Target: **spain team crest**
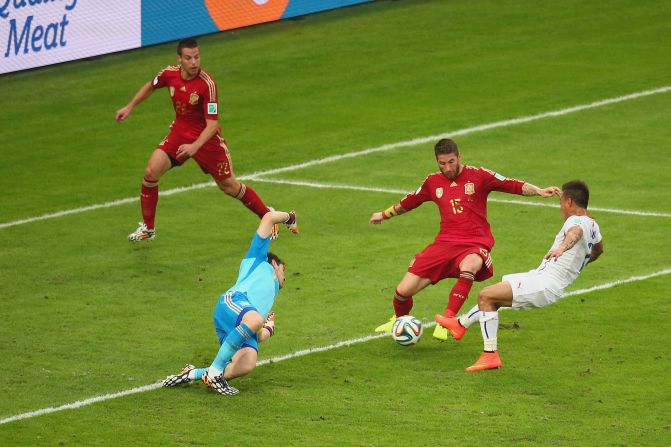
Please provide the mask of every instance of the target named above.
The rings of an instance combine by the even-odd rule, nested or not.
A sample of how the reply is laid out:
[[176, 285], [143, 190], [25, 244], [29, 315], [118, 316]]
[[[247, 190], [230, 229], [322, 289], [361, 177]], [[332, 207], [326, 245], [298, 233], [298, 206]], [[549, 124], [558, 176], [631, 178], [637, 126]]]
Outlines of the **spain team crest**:
[[199, 100], [199, 95], [196, 93], [194, 92], [190, 94], [189, 101], [190, 105], [192, 105], [192, 106], [197, 104]]
[[475, 187], [474, 183], [470, 182], [468, 182], [465, 184], [464, 191], [466, 195], [473, 195], [475, 192]]
[[435, 193], [437, 198], [440, 199], [442, 197], [443, 193], [443, 188], [441, 187], [437, 188], [436, 187]]

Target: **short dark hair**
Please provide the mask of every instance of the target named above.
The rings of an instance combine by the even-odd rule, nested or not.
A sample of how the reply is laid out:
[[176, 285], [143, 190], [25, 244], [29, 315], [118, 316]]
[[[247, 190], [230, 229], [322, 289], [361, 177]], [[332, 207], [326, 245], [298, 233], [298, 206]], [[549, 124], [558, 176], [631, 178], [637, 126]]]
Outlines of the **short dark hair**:
[[450, 139], [445, 138], [440, 140], [439, 140], [435, 146], [435, 156], [441, 155], [453, 154], [459, 154], [458, 146], [454, 141]]
[[562, 192], [563, 196], [572, 199], [574, 203], [583, 208], [587, 208], [589, 199], [589, 190], [587, 185], [584, 181], [580, 180], [574, 180], [566, 183], [562, 185]]
[[183, 47], [184, 48], [197, 48], [198, 44], [196, 40], [192, 38], [187, 38], [179, 41], [177, 48], [177, 54], [181, 56]]
[[273, 260], [279, 265], [284, 265], [286, 266], [285, 262], [281, 259], [275, 254], [269, 251], [268, 253], [267, 251], [267, 259], [270, 264]]

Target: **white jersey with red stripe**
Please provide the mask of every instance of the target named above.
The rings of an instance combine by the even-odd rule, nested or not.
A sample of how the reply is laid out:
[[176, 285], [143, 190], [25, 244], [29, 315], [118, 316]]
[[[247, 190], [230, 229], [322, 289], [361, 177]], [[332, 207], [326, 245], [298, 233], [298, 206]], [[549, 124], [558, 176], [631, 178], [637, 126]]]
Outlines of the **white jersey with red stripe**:
[[548, 289], [557, 294], [561, 295], [565, 289], [575, 281], [581, 271], [590, 259], [592, 247], [602, 240], [599, 226], [593, 218], [585, 215], [574, 215], [567, 218], [563, 226], [555, 238], [551, 250], [555, 249], [563, 242], [567, 232], [574, 226], [582, 227], [582, 238], [570, 249], [564, 252], [559, 258], [550, 260], [546, 259], [534, 271], [540, 275], [546, 283]]

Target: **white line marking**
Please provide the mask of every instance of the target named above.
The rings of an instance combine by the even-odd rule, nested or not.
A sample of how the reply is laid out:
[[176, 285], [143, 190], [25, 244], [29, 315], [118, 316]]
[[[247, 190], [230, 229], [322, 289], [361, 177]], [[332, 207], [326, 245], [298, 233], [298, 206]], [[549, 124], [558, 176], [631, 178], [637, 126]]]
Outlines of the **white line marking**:
[[[112, 207], [139, 201], [139, 196], [137, 197], [127, 198], [83, 207], [46, 214], [40, 216], [13, 221], [4, 223], [0, 223], [0, 229], [34, 222], [59, 217], [91, 211], [99, 209]], [[211, 181], [198, 184], [161, 191], [161, 196], [166, 196], [197, 189], [201, 189], [216, 185], [215, 181]]]
[[618, 280], [600, 285], [578, 290], [572, 291], [565, 294], [564, 297], [585, 294], [590, 293], [594, 291], [606, 289], [614, 287], [623, 284], [639, 281], [643, 281], [652, 278], [669, 274], [671, 273], [671, 268], [667, 268], [650, 274], [637, 276], [633, 276], [625, 279]]
[[[397, 189], [340, 184], [321, 183], [298, 180], [281, 179], [255, 178], [257, 182], [273, 183], [316, 188], [321, 189], [338, 189], [364, 191], [398, 194], [406, 194], [412, 191]], [[589, 211], [596, 211], [628, 215], [663, 217], [671, 217], [671, 213], [655, 212], [651, 212], [632, 210], [595, 207], [590, 207]], [[501, 199], [495, 198], [488, 198], [489, 202], [513, 204], [520, 205], [559, 208], [557, 204], [510, 199]]]
[[[152, 384], [114, 393], [94, 397], [58, 406], [50, 407], [5, 418], [0, 420], [0, 425], [7, 423], [70, 409], [75, 409], [95, 403], [113, 399], [142, 392], [154, 390], [162, 387], [161, 382]], [[343, 341], [327, 346], [310, 348], [283, 355], [278, 356], [258, 362], [257, 366], [262, 366], [267, 364], [279, 362], [316, 353], [323, 352], [372, 340], [378, 339], [390, 335], [383, 332], [383, 334], [376, 334]], [[597, 286], [576, 290], [565, 294], [564, 297], [586, 294], [594, 291], [607, 289], [624, 284], [637, 281], [641, 281], [660, 276], [666, 275], [671, 273], [671, 268], [667, 268], [650, 274], [635, 276], [602, 284]], [[425, 324], [425, 327], [430, 327], [436, 324], [431, 322]]]
[[[659, 88], [638, 92], [626, 95], [602, 100], [586, 104], [513, 119], [499, 121], [457, 130], [451, 132], [399, 142], [313, 160], [280, 168], [256, 172], [239, 177], [240, 180], [258, 180], [258, 177], [296, 170], [308, 167], [332, 162], [347, 158], [356, 157], [372, 153], [385, 151], [428, 143], [444, 137], [454, 137], [497, 128], [526, 123], [546, 118], [562, 116], [581, 111], [657, 94], [661, 94], [671, 91], [671, 86], [664, 86]], [[0, 229], [73, 214], [135, 202], [138, 198], [134, 197], [78, 208], [8, 222], [0, 223]], [[210, 181], [183, 187], [161, 191], [162, 196], [169, 195], [214, 186], [214, 182]]]
[[387, 151], [399, 148], [429, 143], [443, 138], [460, 136], [502, 127], [526, 123], [546, 118], [561, 116], [585, 110], [604, 106], [656, 94], [665, 93], [671, 91], [671, 85], [658, 88], [630, 94], [618, 97], [601, 100], [586, 104], [553, 111], [500, 121], [466, 128], [449, 132], [385, 145], [309, 161], [286, 167], [257, 172], [247, 175], [251, 179], [260, 176], [271, 175], [303, 168], [332, 162], [347, 158], [379, 152]]

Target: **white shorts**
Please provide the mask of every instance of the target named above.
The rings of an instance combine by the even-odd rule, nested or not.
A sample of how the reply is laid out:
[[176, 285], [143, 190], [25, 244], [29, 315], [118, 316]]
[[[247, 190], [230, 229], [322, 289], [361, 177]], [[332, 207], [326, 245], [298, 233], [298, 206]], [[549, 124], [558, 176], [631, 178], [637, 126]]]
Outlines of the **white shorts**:
[[521, 309], [539, 307], [546, 307], [556, 302], [562, 295], [549, 286], [548, 282], [534, 271], [504, 275], [502, 281], [509, 282], [512, 289], [513, 296], [512, 309]]

